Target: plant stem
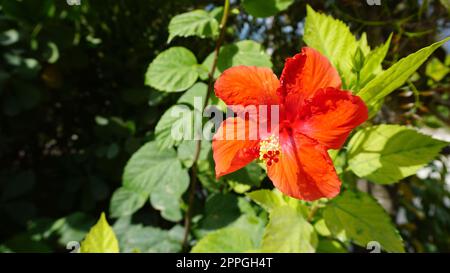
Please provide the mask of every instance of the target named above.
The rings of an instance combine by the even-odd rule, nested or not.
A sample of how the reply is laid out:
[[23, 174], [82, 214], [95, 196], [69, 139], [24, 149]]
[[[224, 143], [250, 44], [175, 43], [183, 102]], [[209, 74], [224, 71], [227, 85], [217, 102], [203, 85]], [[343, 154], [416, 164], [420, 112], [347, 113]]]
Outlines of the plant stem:
[[[193, 160], [193, 164], [191, 168], [191, 185], [189, 194], [188, 205], [187, 211], [185, 215], [185, 226], [183, 242], [183, 251], [187, 253], [189, 246], [189, 236], [191, 224], [192, 216], [192, 209], [195, 195], [197, 179], [197, 162], [200, 154], [201, 148], [201, 136], [196, 141], [196, 145]], [[219, 36], [216, 42], [214, 57], [213, 62], [211, 69], [208, 74], [209, 78], [208, 87], [204, 104], [202, 110], [202, 114], [206, 107], [207, 107], [210, 96], [214, 86], [214, 76], [217, 65], [220, 48], [223, 42], [225, 34], [227, 20], [229, 15], [230, 9], [230, 0], [224, 0], [224, 9], [220, 24], [220, 31]]]
[[320, 207], [318, 203], [316, 202], [314, 202], [308, 214], [307, 219], [308, 222], [312, 222], [312, 221], [314, 218], [315, 213], [317, 212]]

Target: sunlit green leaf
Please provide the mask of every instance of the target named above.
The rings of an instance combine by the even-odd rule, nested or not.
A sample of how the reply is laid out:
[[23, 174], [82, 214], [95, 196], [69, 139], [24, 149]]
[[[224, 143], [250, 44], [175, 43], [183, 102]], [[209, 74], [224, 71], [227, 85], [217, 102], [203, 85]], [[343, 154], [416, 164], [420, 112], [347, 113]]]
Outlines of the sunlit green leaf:
[[329, 239], [320, 239], [317, 248], [317, 253], [347, 253], [347, 249], [346, 248], [342, 246], [342, 244], [337, 241]]
[[119, 253], [119, 247], [117, 239], [113, 230], [109, 225], [107, 221], [104, 213], [102, 213], [99, 220], [90, 230], [81, 244], [80, 253]]
[[266, 210], [270, 211], [275, 208], [283, 206], [287, 204], [282, 195], [279, 191], [273, 191], [265, 189], [261, 190], [259, 190], [248, 193], [247, 196]]
[[235, 253], [244, 252], [254, 252], [259, 249], [263, 228], [263, 224], [260, 219], [254, 216], [246, 215], [242, 216], [232, 225], [209, 233], [200, 240], [197, 243], [192, 249], [191, 252], [196, 253], [224, 253], [237, 252]]
[[426, 67], [426, 75], [431, 78], [435, 81], [437, 82], [441, 80], [450, 72], [450, 68], [442, 63], [439, 59], [435, 58], [432, 58], [428, 63]]
[[359, 87], [363, 87], [372, 79], [377, 75], [382, 72], [382, 67], [381, 65], [386, 56], [391, 42], [392, 34], [391, 34], [386, 42], [381, 46], [368, 53], [365, 63], [360, 72], [360, 80]]
[[145, 84], [162, 91], [171, 92], [178, 92], [186, 90], [194, 84], [198, 77], [198, 64], [195, 55], [189, 50], [183, 47], [172, 47], [161, 53], [150, 63], [145, 76]]
[[170, 42], [173, 38], [177, 36], [184, 37], [193, 36], [197, 36], [201, 38], [210, 37], [215, 37], [218, 33], [219, 25], [216, 19], [211, 14], [206, 11], [202, 10], [195, 10], [186, 13], [180, 14], [172, 18], [169, 24], [169, 35], [168, 42]]
[[426, 60], [434, 51], [450, 39], [450, 37], [448, 38], [424, 48], [403, 58], [386, 70], [381, 73], [367, 84], [358, 94], [365, 102], [371, 111], [374, 112], [370, 108], [380, 100], [404, 84], [408, 79]]
[[368, 43], [367, 39], [367, 35], [364, 31], [361, 35], [359, 40], [357, 41], [358, 47], [362, 52], [365, 55], [363, 56], [367, 56], [371, 51], [371, 49]]
[[315, 229], [319, 235], [327, 237], [331, 235], [331, 233], [325, 223], [324, 219], [321, 219], [315, 223], [314, 226]]
[[246, 194], [251, 200], [255, 202], [267, 211], [269, 212], [276, 208], [283, 206], [289, 206], [293, 208], [306, 217], [308, 210], [303, 201], [284, 195], [278, 190], [276, 188], [272, 190], [261, 189], [263, 190], [257, 190]]
[[383, 249], [389, 252], [404, 252], [403, 242], [397, 230], [392, 224], [388, 214], [384, 210], [374, 199], [367, 194], [360, 192], [356, 193], [351, 191], [346, 191], [331, 201], [326, 207], [323, 214], [327, 226], [333, 234], [337, 235], [345, 231], [346, 236], [362, 247], [366, 247], [369, 242], [373, 241], [378, 242]]
[[346, 87], [354, 80], [355, 76], [352, 71], [352, 59], [360, 43], [356, 39], [350, 31], [348, 26], [345, 23], [330, 16], [316, 12], [308, 5], [307, 8], [307, 16], [305, 21], [304, 40], [307, 45], [319, 51], [327, 57], [339, 72], [343, 81], [344, 88]]
[[277, 207], [271, 210], [269, 218], [269, 222], [266, 227], [261, 245], [261, 250], [264, 252], [301, 253], [307, 253], [314, 252], [317, 245], [317, 236], [312, 225], [299, 213], [293, 208], [289, 206], [280, 206], [282, 207]]
[[349, 149], [348, 153], [349, 167], [352, 171], [360, 177], [366, 178], [374, 182], [385, 184], [394, 183], [405, 177], [415, 174], [418, 170], [438, 155], [439, 151], [449, 143], [447, 143], [422, 134], [411, 128], [397, 125], [380, 125], [366, 128], [359, 131], [353, 136], [348, 145]]

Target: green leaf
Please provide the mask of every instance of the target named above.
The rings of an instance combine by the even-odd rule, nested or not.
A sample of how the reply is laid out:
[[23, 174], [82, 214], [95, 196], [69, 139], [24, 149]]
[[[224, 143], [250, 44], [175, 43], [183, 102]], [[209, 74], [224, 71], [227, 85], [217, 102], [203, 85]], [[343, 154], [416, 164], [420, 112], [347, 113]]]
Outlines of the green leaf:
[[189, 183], [189, 177], [187, 171], [181, 167], [181, 164], [177, 161], [173, 168], [169, 167], [166, 169], [165, 174], [167, 177], [162, 182], [158, 183], [154, 190], [150, 193], [150, 199], [152, 206], [156, 209], [161, 211], [161, 215], [164, 219], [175, 222], [182, 220], [182, 214], [180, 210], [181, 204], [181, 197], [188, 187]]
[[344, 87], [346, 87], [353, 81], [355, 76], [352, 71], [352, 60], [358, 47], [362, 43], [357, 41], [350, 31], [349, 27], [345, 23], [330, 16], [316, 12], [307, 4], [307, 15], [305, 21], [304, 35], [303, 39], [307, 45], [313, 48], [325, 55], [339, 72], [343, 81]]
[[327, 239], [320, 239], [317, 248], [317, 253], [347, 253], [347, 251], [338, 241]]
[[328, 203], [323, 213], [324, 218], [327, 226], [333, 234], [337, 235], [345, 231], [346, 236], [362, 247], [366, 247], [369, 242], [374, 241], [378, 242], [383, 249], [389, 252], [404, 252], [402, 240], [397, 230], [392, 224], [389, 216], [379, 204], [368, 194], [360, 192], [356, 193], [351, 191], [347, 191]]
[[148, 198], [148, 194], [137, 191], [133, 189], [129, 189], [124, 187], [119, 187], [114, 193], [111, 199], [110, 204], [110, 209], [111, 217], [118, 217], [126, 215], [131, 215], [136, 211], [143, 206]]
[[264, 1], [258, 0], [243, 0], [243, 6], [246, 12], [247, 12], [253, 16], [258, 17], [267, 17], [272, 16], [282, 11], [287, 9], [295, 0], [262, 0]]
[[224, 8], [223, 6], [217, 6], [210, 11], [210, 15], [214, 17], [218, 22], [220, 22], [223, 16]]
[[[270, 56], [265, 52], [260, 44], [254, 41], [249, 40], [239, 41], [239, 42], [221, 47], [218, 58], [217, 65], [217, 69], [215, 75], [217, 77], [225, 70], [233, 66], [242, 65], [264, 67], [272, 67]], [[209, 71], [212, 67], [214, 56], [214, 52], [212, 52], [205, 60], [202, 65]], [[201, 77], [206, 79], [205, 74]]]
[[[185, 104], [193, 108], [196, 106], [200, 106], [198, 108], [200, 111], [205, 102], [208, 87], [205, 83], [199, 82], [195, 84], [188, 90], [178, 99], [177, 104]], [[195, 105], [198, 103], [200, 105]]]
[[373, 106], [380, 100], [404, 84], [409, 78], [426, 60], [434, 51], [450, 39], [450, 37], [433, 44], [403, 58], [386, 70], [381, 73], [367, 84], [358, 94], [367, 104], [371, 113], [373, 114]]
[[173, 253], [180, 252], [184, 233], [184, 228], [178, 225], [175, 226], [169, 230], [165, 230], [151, 226], [144, 226], [140, 224], [131, 224], [131, 217], [125, 217], [120, 219], [114, 224], [113, 228], [117, 236], [122, 253]]
[[156, 146], [154, 142], [149, 142], [142, 147], [135, 153], [133, 155], [127, 163], [124, 170], [123, 177], [123, 185], [131, 189], [138, 189], [142, 192], [151, 192], [155, 187], [159, 179], [165, 176], [158, 169], [167, 169], [178, 160], [174, 160], [175, 156], [175, 152], [173, 149], [159, 150]]
[[259, 248], [261, 238], [263, 230], [263, 224], [261, 220], [255, 216], [245, 215], [239, 218], [236, 222], [229, 226], [209, 233], [200, 240], [197, 243], [191, 250], [192, 253], [231, 253], [253, 252]]
[[219, 183], [224, 183], [222, 179], [216, 180], [215, 172], [214, 167], [215, 166], [212, 153], [209, 153], [207, 159], [205, 160], [200, 160], [197, 162], [198, 172], [198, 176], [199, 180], [204, 188], [207, 189], [212, 192], [216, 192], [220, 191], [222, 184]]
[[194, 112], [188, 107], [184, 105], [174, 105], [167, 110], [162, 116], [158, 122], [155, 128], [156, 143], [160, 149], [167, 149], [177, 145], [184, 139], [193, 139], [193, 116]]
[[152, 90], [152, 92], [150, 92], [148, 99], [148, 105], [151, 106], [155, 106], [161, 104], [169, 95], [169, 93], [163, 92], [159, 92], [155, 90]]
[[81, 253], [119, 253], [119, 247], [117, 239], [113, 230], [109, 225], [107, 221], [104, 213], [102, 213], [99, 220], [90, 230], [81, 244], [81, 248], [80, 249]]
[[275, 188], [272, 190], [259, 190], [248, 193], [247, 194], [248, 197], [267, 211], [270, 212], [274, 209], [280, 207], [285, 206], [289, 206], [293, 208], [306, 217], [308, 213], [308, 209], [305, 205], [303, 201], [284, 195], [279, 191]]
[[257, 163], [253, 162], [252, 162], [246, 166], [245, 167], [225, 176], [224, 175], [224, 179], [228, 181], [228, 182], [241, 184], [250, 186], [254, 186], [258, 187], [266, 175], [266, 173]]
[[316, 49], [327, 57], [338, 71], [341, 76], [344, 88], [353, 90], [355, 93], [382, 71], [381, 64], [385, 57], [390, 44], [391, 35], [384, 45], [372, 51], [368, 45], [366, 34], [362, 34], [358, 41], [345, 23], [330, 16], [316, 12], [308, 5], [307, 8], [307, 15], [305, 23], [305, 29], [304, 40], [307, 45]]
[[338, 175], [342, 173], [343, 172], [343, 168], [347, 165], [347, 160], [344, 154], [345, 153], [340, 153], [340, 150], [330, 150], [332, 149], [328, 150], [328, 153], [332, 161]]
[[364, 31], [361, 35], [360, 39], [357, 41], [358, 47], [362, 52], [365, 55], [363, 56], [367, 56], [371, 51], [370, 46], [369, 47], [367, 39], [367, 35]]
[[[123, 198], [112, 198], [116, 202], [111, 204], [112, 215], [115, 217], [128, 215], [138, 209], [143, 205], [142, 200], [143, 196], [148, 197], [149, 195], [153, 207], [161, 211], [161, 216], [170, 221], [177, 221], [181, 219], [180, 204], [181, 195], [186, 191], [189, 181], [187, 170], [183, 169], [180, 162], [177, 158], [176, 152], [172, 149], [168, 149], [162, 150], [158, 148], [155, 142], [149, 142], [139, 149], [131, 158], [126, 165], [123, 176], [123, 187], [132, 192], [141, 194], [142, 196], [137, 197], [133, 195], [134, 199], [131, 204], [126, 204], [129, 202]], [[121, 205], [120, 200], [125, 203]], [[116, 207], [121, 209], [115, 209]]]
[[[177, 151], [178, 155], [178, 157], [183, 164], [186, 168], [190, 168], [193, 164], [193, 159], [197, 145], [195, 140], [184, 140], [178, 147]], [[198, 160], [202, 161], [203, 160], [207, 160], [208, 157], [211, 150], [211, 142], [207, 141], [203, 140], [205, 141], [201, 141], [201, 148]]]
[[[202, 129], [201, 127], [202, 121], [202, 110], [205, 103], [207, 90], [207, 85], [203, 83], [196, 83], [178, 99], [177, 104], [168, 109], [163, 115], [158, 122], [155, 129], [156, 141], [158, 145], [161, 149], [170, 148], [179, 145], [183, 139], [194, 139], [194, 133], [200, 134]], [[198, 128], [194, 128], [195, 124]]]
[[184, 37], [193, 36], [197, 36], [201, 38], [214, 37], [218, 35], [219, 25], [216, 19], [209, 13], [203, 10], [195, 10], [189, 12], [178, 15], [172, 18], [169, 24], [169, 35], [168, 42], [171, 42], [172, 39], [177, 36]]
[[432, 160], [447, 143], [422, 134], [411, 128], [397, 125], [380, 125], [366, 128], [359, 131], [353, 136], [348, 145], [349, 149], [348, 153], [349, 167], [357, 176], [366, 178], [374, 182], [382, 184], [387, 184], [396, 182], [403, 178], [414, 174], [427, 163]]
[[145, 76], [145, 84], [155, 88], [161, 91], [172, 92], [178, 92], [186, 90], [194, 84], [198, 77], [198, 64], [195, 55], [189, 50], [183, 47], [172, 47], [162, 52], [150, 63]]
[[[392, 34], [391, 34], [386, 42], [381, 46], [368, 53], [365, 63], [360, 72], [360, 81], [359, 86], [362, 87], [364, 86], [377, 75], [382, 72], [382, 63], [386, 56], [391, 42]], [[354, 90], [357, 91], [359, 90]]]
[[352, 61], [353, 70], [356, 71], [361, 71], [362, 67], [363, 68], [366, 58], [365, 60], [365, 55], [360, 47], [358, 46], [354, 55]]
[[259, 190], [248, 193], [247, 196], [267, 211], [271, 212], [270, 211], [275, 208], [283, 206], [287, 204], [281, 193], [282, 192], [263, 189], [264, 190]]
[[319, 219], [314, 225], [314, 227], [318, 234], [322, 236], [327, 237], [331, 235], [331, 233], [326, 225], [326, 224], [324, 219]]
[[261, 245], [261, 250], [264, 252], [300, 253], [307, 253], [314, 252], [317, 244], [317, 236], [312, 225], [299, 213], [293, 208], [289, 206], [280, 206], [282, 207], [277, 207], [271, 210], [269, 223], [266, 227]]
[[229, 227], [212, 232], [208, 234], [204, 237], [192, 248], [191, 253], [231, 253], [246, 252], [251, 250], [255, 248], [255, 247], [251, 239], [250, 239], [248, 231], [235, 227]]
[[199, 224], [200, 226], [200, 230], [196, 231], [196, 236], [202, 237], [208, 233], [214, 230], [225, 227], [234, 222], [240, 215], [240, 211], [238, 205], [238, 199], [236, 195], [230, 193], [224, 194], [217, 193], [210, 196], [207, 200], [205, 206], [204, 216], [201, 220]]
[[444, 78], [450, 71], [450, 68], [442, 63], [439, 59], [435, 58], [432, 58], [428, 63], [426, 67], [426, 75], [435, 81], [438, 82]]
[[330, 238], [328, 237], [333, 237], [339, 241], [343, 243], [348, 243], [348, 239], [345, 233], [345, 230], [343, 230], [339, 233], [333, 234], [331, 232], [327, 226], [324, 219], [322, 218], [315, 223], [314, 222], [314, 227], [316, 231], [320, 236]]

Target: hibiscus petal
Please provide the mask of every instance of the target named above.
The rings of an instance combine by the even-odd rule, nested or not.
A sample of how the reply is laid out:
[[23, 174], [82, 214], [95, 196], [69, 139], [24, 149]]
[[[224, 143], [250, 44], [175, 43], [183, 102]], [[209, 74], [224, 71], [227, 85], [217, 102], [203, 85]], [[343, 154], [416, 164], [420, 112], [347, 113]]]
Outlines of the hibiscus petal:
[[235, 66], [224, 71], [215, 84], [215, 92], [216, 96], [222, 99], [228, 106], [237, 105], [245, 106], [252, 105], [274, 105], [279, 103], [279, 99], [275, 92], [279, 86], [279, 81], [271, 69], [267, 68], [251, 66]]
[[352, 95], [351, 92], [338, 90], [333, 88], [320, 89], [309, 101], [308, 99], [301, 111], [300, 119], [295, 123], [294, 128], [314, 139], [328, 148], [335, 149], [341, 148], [351, 131], [352, 130], [367, 120], [368, 116], [368, 110], [364, 102], [357, 96]]
[[316, 91], [322, 88], [328, 87], [341, 88], [341, 80], [337, 71], [325, 56], [321, 55], [317, 50], [307, 47], [303, 47], [301, 53], [295, 55], [294, 57], [286, 59], [285, 65], [280, 79], [281, 85], [278, 92], [286, 106], [286, 110], [295, 116], [296, 109], [302, 108], [301, 107], [303, 100], [307, 99], [314, 95]]
[[213, 156], [215, 163], [215, 170], [217, 178], [240, 169], [248, 164], [259, 156], [259, 141], [256, 134], [256, 122], [247, 119], [247, 120], [238, 117], [236, 118], [228, 118], [223, 122], [213, 138], [212, 144]]
[[295, 198], [310, 201], [316, 200], [323, 197], [327, 198], [331, 198], [337, 195], [340, 190], [341, 183], [336, 173], [332, 162], [325, 148], [317, 142], [310, 138], [299, 133], [292, 134], [282, 133], [280, 138], [282, 149], [278, 162], [267, 167], [269, 177], [277, 188], [285, 194]]

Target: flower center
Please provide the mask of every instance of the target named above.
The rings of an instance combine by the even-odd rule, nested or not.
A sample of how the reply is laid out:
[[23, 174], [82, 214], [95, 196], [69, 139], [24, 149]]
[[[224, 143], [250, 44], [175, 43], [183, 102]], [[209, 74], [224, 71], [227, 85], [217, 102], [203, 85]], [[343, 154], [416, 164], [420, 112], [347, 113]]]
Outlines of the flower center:
[[270, 167], [273, 163], [277, 163], [279, 161], [279, 157], [281, 153], [281, 148], [278, 137], [274, 135], [272, 135], [267, 138], [261, 141], [260, 144], [259, 159], [265, 162]]

